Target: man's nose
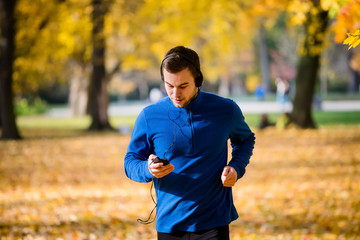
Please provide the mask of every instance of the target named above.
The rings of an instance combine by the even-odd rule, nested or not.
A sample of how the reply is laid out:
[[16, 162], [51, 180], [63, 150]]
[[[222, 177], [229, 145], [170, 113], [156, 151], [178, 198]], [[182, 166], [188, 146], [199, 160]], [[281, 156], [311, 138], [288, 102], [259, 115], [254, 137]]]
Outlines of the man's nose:
[[180, 89], [176, 88], [174, 88], [174, 95], [176, 96], [180, 96], [181, 94], [181, 93]]

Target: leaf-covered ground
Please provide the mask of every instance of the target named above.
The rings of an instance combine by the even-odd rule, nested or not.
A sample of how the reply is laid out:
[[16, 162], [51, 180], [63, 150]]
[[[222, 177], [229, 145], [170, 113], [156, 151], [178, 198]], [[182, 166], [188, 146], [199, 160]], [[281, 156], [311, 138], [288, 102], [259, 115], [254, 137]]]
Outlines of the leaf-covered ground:
[[[25, 133], [25, 141], [0, 141], [0, 240], [11, 239], [90, 239], [134, 240], [155, 239], [156, 234], [154, 224], [144, 225], [137, 223], [136, 218], [146, 219], [154, 206], [149, 195], [150, 184], [131, 183], [124, 175], [123, 160], [130, 137], [116, 134], [86, 134], [70, 132], [35, 131]], [[234, 187], [234, 199], [240, 218], [231, 224], [231, 232], [232, 240], [243, 239], [360, 239], [360, 126], [302, 131], [298, 130], [279, 131], [272, 129], [256, 132], [256, 148], [246, 174]]]

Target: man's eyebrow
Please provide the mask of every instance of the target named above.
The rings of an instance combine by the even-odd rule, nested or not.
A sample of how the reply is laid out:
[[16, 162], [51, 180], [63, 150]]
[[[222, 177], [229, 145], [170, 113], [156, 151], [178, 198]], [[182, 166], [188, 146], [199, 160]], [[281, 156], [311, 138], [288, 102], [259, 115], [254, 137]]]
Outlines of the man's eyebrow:
[[[179, 87], [184, 86], [189, 84], [189, 82], [186, 82], [181, 84], [177, 87]], [[166, 81], [165, 82], [165, 83], [171, 86], [174, 86], [172, 84]]]

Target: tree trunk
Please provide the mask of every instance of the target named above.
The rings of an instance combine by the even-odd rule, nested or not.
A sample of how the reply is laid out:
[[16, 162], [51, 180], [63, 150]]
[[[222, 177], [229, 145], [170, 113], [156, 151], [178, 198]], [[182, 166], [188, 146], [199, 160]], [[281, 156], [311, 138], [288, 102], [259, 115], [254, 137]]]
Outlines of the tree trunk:
[[16, 124], [13, 99], [12, 78], [14, 56], [15, 44], [15, 22], [14, 13], [16, 2], [15, 0], [10, 1], [6, 0], [0, 0], [0, 7], [1, 11], [0, 16], [2, 19], [0, 20], [1, 24], [0, 53], [0, 107], [1, 115], [2, 131], [1, 138], [6, 139], [21, 139]]
[[108, 10], [108, 2], [99, 0], [92, 0], [93, 11], [91, 16], [93, 25], [92, 36], [92, 43], [93, 47], [92, 58], [92, 66], [93, 66], [89, 89], [89, 97], [88, 108], [92, 121], [89, 130], [94, 130], [99, 131], [103, 130], [112, 129], [109, 123], [107, 109], [108, 111], [108, 104], [107, 85], [105, 67], [105, 47], [104, 24], [104, 18]]
[[231, 95], [236, 96], [240, 96], [246, 94], [245, 85], [244, 77], [238, 74], [235, 74], [237, 75], [233, 76], [231, 84]]
[[259, 37], [260, 61], [261, 71], [262, 83], [265, 88], [265, 92], [269, 92], [270, 88], [270, 74], [269, 59], [268, 48], [265, 33], [266, 35], [266, 31], [262, 24], [261, 26], [260, 24], [259, 33]]
[[218, 91], [218, 94], [222, 96], [227, 97], [230, 95], [230, 81], [231, 81], [230, 77], [230, 73], [228, 72], [221, 74], [220, 79], [220, 83]]
[[292, 122], [301, 128], [315, 128], [315, 124], [312, 117], [312, 104], [314, 91], [316, 83], [316, 79], [319, 66], [319, 56], [301, 56], [298, 68], [298, 73], [296, 79], [296, 90], [291, 117]]
[[86, 115], [88, 100], [89, 75], [89, 68], [87, 64], [78, 62], [75, 59], [72, 63], [73, 68], [72, 77], [70, 81], [70, 87], [69, 100], [70, 108], [72, 116], [76, 116], [77, 117]]
[[296, 88], [295, 97], [293, 103], [293, 109], [291, 115], [291, 121], [297, 126], [301, 128], [316, 128], [312, 115], [312, 105], [314, 92], [320, 64], [320, 58], [323, 40], [327, 28], [328, 18], [328, 14], [318, 8], [319, 12], [314, 15], [309, 15], [306, 24], [306, 36], [303, 48], [303, 51], [300, 57], [296, 79]]
[[[350, 49], [348, 52], [348, 64], [351, 76], [351, 78], [348, 84], [348, 92], [352, 93], [356, 93], [360, 92], [360, 70], [359, 63], [356, 63], [357, 59], [360, 59], [360, 57], [355, 57], [355, 54], [353, 49]], [[360, 55], [360, 53], [355, 53], [358, 55]]]
[[[0, 130], [2, 127], [2, 114], [1, 107], [2, 109], [1, 105], [2, 106], [0, 101]], [[1, 97], [0, 100], [1, 102]], [[0, 90], [0, 92], [1, 92], [1, 91]]]

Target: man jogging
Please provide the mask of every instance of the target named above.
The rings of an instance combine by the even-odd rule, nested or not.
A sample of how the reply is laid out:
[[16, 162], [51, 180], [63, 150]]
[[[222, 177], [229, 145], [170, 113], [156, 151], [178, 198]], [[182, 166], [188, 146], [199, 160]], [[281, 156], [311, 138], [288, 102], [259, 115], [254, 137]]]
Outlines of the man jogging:
[[[160, 72], [168, 96], [156, 103], [144, 108], [136, 120], [124, 163], [126, 174], [130, 179], [139, 182], [154, 182], [157, 202], [157, 209], [156, 227], [159, 240], [194, 239], [212, 239], [224, 240], [229, 239], [229, 224], [239, 217], [233, 203], [232, 188], [238, 179], [242, 177], [249, 162], [255, 143], [255, 136], [246, 123], [239, 107], [234, 101], [200, 90], [203, 81], [198, 54], [191, 49], [181, 46], [169, 50], [165, 55], [160, 67]], [[228, 162], [228, 142], [229, 138], [232, 148], [232, 155]]]

